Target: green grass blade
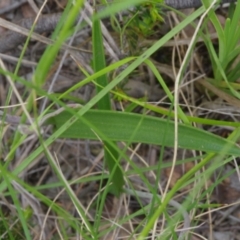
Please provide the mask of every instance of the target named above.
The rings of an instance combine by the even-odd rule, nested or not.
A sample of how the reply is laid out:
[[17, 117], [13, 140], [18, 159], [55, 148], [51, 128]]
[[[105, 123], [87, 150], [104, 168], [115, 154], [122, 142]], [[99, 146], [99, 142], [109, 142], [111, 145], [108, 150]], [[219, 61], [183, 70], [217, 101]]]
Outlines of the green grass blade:
[[21, 207], [21, 203], [19, 202], [18, 195], [17, 191], [13, 188], [12, 184], [13, 184], [8, 176], [8, 172], [6, 171], [2, 165], [3, 164], [0, 164], [0, 168], [1, 176], [3, 177], [3, 181], [7, 184], [9, 192], [13, 201], [14, 205], [16, 208], [19, 219], [21, 223], [22, 229], [25, 235], [26, 236], [24, 236], [26, 240], [31, 240], [31, 238], [30, 231], [28, 226], [26, 217], [24, 215], [24, 211]]
[[[90, 110], [81, 118], [84, 120], [78, 120], [63, 133], [60, 137], [67, 138], [99, 139], [99, 137], [104, 140], [123, 141], [128, 141], [130, 138], [132, 142], [139, 142], [159, 145], [163, 144], [172, 147], [174, 146], [174, 122], [149, 116], [144, 116], [138, 114], [119, 112], [102, 111], [94, 110]], [[190, 126], [179, 124], [179, 148], [193, 149], [208, 152], [220, 153], [227, 144], [227, 153], [233, 155], [240, 156], [240, 149], [232, 142], [210, 133]], [[70, 119], [72, 115], [66, 112], [63, 112], [57, 116], [52, 118], [55, 125], [57, 131], [66, 121]]]
[[[98, 19], [93, 21], [93, 26], [92, 30], [94, 31], [92, 32], [93, 38], [93, 64], [94, 72], [98, 72], [106, 67], [105, 55], [104, 50], [103, 41], [100, 23], [100, 19], [99, 21]], [[106, 94], [103, 98], [99, 100], [97, 104], [99, 110], [100, 109], [104, 109], [109, 110], [111, 109], [110, 96], [109, 94]], [[96, 79], [97, 84], [96, 87], [97, 92], [99, 92], [108, 84], [108, 80], [106, 74], [104, 74]]]
[[[104, 18], [110, 15], [113, 15], [120, 12], [121, 11], [125, 10], [142, 3], [146, 1], [144, 0], [138, 0], [124, 1], [121, 0], [117, 1], [113, 1], [112, 4], [110, 4], [105, 7], [97, 14], [96, 14], [95, 18], [100, 19]], [[94, 18], [93, 20], [95, 20]]]
[[[224, 59], [225, 53], [226, 55], [226, 50], [225, 45], [226, 41], [224, 33], [224, 31], [219, 20], [214, 11], [215, 10], [210, 10], [210, 12], [208, 14], [209, 18], [214, 26], [215, 30], [216, 29], [219, 39], [219, 53], [220, 59]], [[208, 0], [203, 0], [203, 4], [204, 4], [207, 10], [208, 5], [209, 7], [212, 1]]]
[[[56, 41], [54, 45], [48, 47], [41, 58], [37, 67], [34, 77], [35, 82], [40, 86], [45, 82], [46, 78], [47, 75], [52, 65], [56, 58], [56, 56], [62, 45], [69, 36], [71, 33], [70, 29], [72, 29], [75, 21], [84, 2], [83, 0], [77, 0], [74, 6], [73, 6], [69, 9], [69, 13], [66, 17], [66, 13], [65, 16], [65, 21], [63, 26], [62, 24], [62, 29], [60, 30]], [[61, 20], [59, 25], [61, 24], [62, 18]]]
[[[109, 144], [106, 142], [104, 142], [104, 159], [112, 177], [108, 179], [112, 181], [111, 192], [118, 196], [119, 196], [122, 191], [123, 186], [124, 182], [123, 174], [121, 168], [117, 163], [119, 156], [118, 152]], [[93, 62], [94, 72], [100, 71], [106, 67], [105, 55], [101, 27], [100, 20], [96, 18], [93, 22], [93, 34], [92, 32], [93, 38]], [[100, 99], [97, 103], [98, 109], [103, 110], [111, 110], [110, 94], [108, 93]], [[96, 85], [96, 89], [97, 93], [101, 92], [102, 88], [107, 87], [108, 83], [107, 75], [105, 74], [96, 79], [97, 84]], [[99, 205], [103, 207], [103, 204]], [[96, 222], [100, 222], [100, 220]]]
[[232, 18], [230, 22], [229, 30], [229, 34], [225, 36], [227, 37], [229, 41], [228, 42], [228, 52], [230, 52], [234, 50], [237, 45], [239, 40], [239, 36], [240, 32], [239, 27], [240, 9], [240, 2], [238, 1], [237, 1], [235, 10]]

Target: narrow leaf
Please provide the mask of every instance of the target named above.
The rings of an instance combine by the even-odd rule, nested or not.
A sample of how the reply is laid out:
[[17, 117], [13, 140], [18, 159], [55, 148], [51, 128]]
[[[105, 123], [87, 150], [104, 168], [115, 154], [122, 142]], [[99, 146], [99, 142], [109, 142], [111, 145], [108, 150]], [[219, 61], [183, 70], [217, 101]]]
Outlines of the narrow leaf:
[[[104, 142], [104, 157], [107, 167], [108, 167], [113, 185], [111, 187], [111, 192], [118, 197], [122, 191], [122, 188], [124, 184], [124, 180], [123, 175], [121, 168], [118, 164], [118, 160], [119, 158], [118, 153], [108, 142]], [[100, 20], [96, 18], [93, 22], [93, 26], [92, 30], [93, 36], [93, 63], [94, 71], [96, 72], [100, 71], [106, 67], [105, 54], [104, 50], [103, 39]], [[111, 106], [110, 95], [108, 92], [106, 95], [97, 102], [98, 110], [111, 110]], [[108, 79], [106, 73], [96, 79], [97, 84], [96, 89], [97, 93], [100, 93], [102, 89], [108, 85]]]

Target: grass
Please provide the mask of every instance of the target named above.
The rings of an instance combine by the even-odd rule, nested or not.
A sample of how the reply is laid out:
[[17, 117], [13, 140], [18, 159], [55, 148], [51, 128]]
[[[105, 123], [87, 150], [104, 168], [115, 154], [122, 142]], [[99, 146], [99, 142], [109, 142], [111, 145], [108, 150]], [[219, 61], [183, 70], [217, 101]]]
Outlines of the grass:
[[[74, 27], [75, 20], [84, 2], [79, 0], [73, 5], [69, 2], [55, 31], [52, 35], [55, 44], [48, 46], [40, 58], [31, 82], [19, 76], [19, 67], [22, 60], [24, 51], [19, 59], [19, 65], [13, 73], [1, 67], [0, 73], [8, 78], [11, 86], [5, 105], [10, 107], [12, 92], [16, 93], [20, 104], [13, 111], [23, 110], [22, 124], [27, 119], [31, 120], [30, 114], [34, 116], [35, 122], [27, 128], [28, 135], [16, 128], [7, 141], [7, 153], [0, 165], [1, 176], [0, 191], [3, 199], [14, 207], [8, 215], [1, 212], [0, 237], [8, 239], [33, 239], [33, 235], [39, 239], [101, 239], [126, 235], [125, 239], [145, 239], [150, 236], [161, 239], [190, 239], [191, 234], [196, 234], [191, 227], [200, 226], [199, 214], [208, 214], [208, 221], [212, 219], [211, 211], [217, 211], [221, 204], [212, 204], [211, 199], [214, 189], [238, 169], [236, 158], [240, 156], [240, 150], [237, 144], [240, 134], [238, 122], [228, 120], [203, 118], [190, 114], [181, 106], [179, 98], [183, 80], [191, 62], [198, 38], [202, 37], [211, 64], [212, 76], [205, 76], [200, 84], [210, 90], [216, 89], [213, 93], [230, 104], [237, 105], [239, 100], [238, 83], [239, 70], [238, 53], [240, 2], [229, 8], [229, 17], [223, 27], [220, 23], [214, 5], [217, 1], [203, 1], [205, 5], [190, 14], [147, 49], [139, 49], [140, 54], [109, 63], [104, 45], [105, 34], [100, 26], [100, 20], [103, 16], [112, 18], [119, 31], [119, 36], [122, 47], [125, 33], [135, 27], [142, 31], [144, 37], [152, 31], [147, 31], [146, 26], [156, 27], [155, 22], [160, 21], [162, 16], [157, 16], [156, 9], [161, 9], [161, 5], [139, 5], [142, 1], [123, 2], [110, 4], [104, 1], [105, 8], [92, 16], [92, 62], [93, 72], [89, 72], [82, 63], [78, 64], [80, 73], [86, 77], [60, 94], [49, 93], [42, 89], [59, 54], [62, 44], [85, 24]], [[151, 57], [171, 39], [176, 37], [188, 24], [194, 26], [195, 32], [179, 66], [174, 85], [174, 92], [168, 85], [164, 75], [159, 72]], [[95, 150], [103, 162], [94, 162], [98, 169], [86, 167], [88, 172], [69, 177], [66, 172], [75, 172], [75, 168], [71, 166], [70, 159], [62, 160], [62, 152], [54, 150], [55, 144], [64, 140], [74, 139], [78, 140], [82, 139], [99, 141], [102, 150]], [[169, 109], [164, 107], [128, 96], [117, 88], [124, 81], [129, 78], [143, 66], [147, 67], [165, 93], [170, 103]], [[54, 181], [47, 181], [34, 185], [26, 180], [30, 170], [37, 166], [40, 159], [44, 162]], [[66, 98], [90, 83], [95, 86], [96, 93], [89, 101], [79, 104], [66, 102]], [[142, 26], [137, 17], [137, 12], [125, 19], [122, 27], [115, 14], [130, 7], [129, 4], [139, 6], [138, 11], [149, 6], [150, 12], [145, 12]], [[231, 132], [226, 139], [201, 128], [200, 124], [207, 126], [222, 126], [230, 128]], [[148, 161], [139, 153], [147, 147], [157, 148], [159, 152], [153, 165], [149, 165]], [[218, 36], [218, 50], [214, 47], [206, 26], [211, 21], [215, 28]], [[232, 161], [235, 165], [236, 169], [218, 176], [209, 186], [214, 173], [223, 171], [224, 167]], [[46, 97], [48, 105], [39, 113], [37, 97]], [[176, 177], [176, 167], [189, 165], [192, 167]], [[23, 98], [16, 88], [14, 83], [21, 83], [26, 90]], [[114, 110], [114, 97], [121, 102], [122, 112]], [[43, 134], [42, 129], [50, 124], [53, 128], [50, 135]], [[35, 136], [30, 149], [24, 155], [30, 136]], [[1, 124], [1, 138], [5, 140], [6, 125]], [[130, 206], [132, 197], [138, 206], [134, 212]], [[193, 153], [191, 157], [179, 156], [181, 152]], [[166, 162], [166, 156], [171, 152], [171, 161]], [[163, 175], [168, 170], [169, 174], [165, 183]], [[55, 192], [53, 198], [43, 193]], [[10, 230], [6, 227], [12, 224], [16, 218], [16, 222]], [[23, 157], [18, 155], [19, 151], [23, 153]], [[194, 23], [195, 19], [200, 19], [198, 23]], [[178, 196], [184, 191], [183, 197]]]

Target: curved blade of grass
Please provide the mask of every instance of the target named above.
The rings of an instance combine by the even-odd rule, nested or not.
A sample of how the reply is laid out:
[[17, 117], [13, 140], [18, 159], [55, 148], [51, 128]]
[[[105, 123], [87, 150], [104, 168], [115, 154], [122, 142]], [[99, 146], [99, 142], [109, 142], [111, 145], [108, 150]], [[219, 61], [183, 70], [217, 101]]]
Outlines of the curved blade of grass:
[[[69, 36], [71, 32], [70, 29], [72, 29], [74, 25], [74, 23], [79, 13], [79, 11], [82, 7], [85, 1], [81, 0], [76, 0], [75, 4], [71, 3], [68, 4], [68, 8], [66, 8], [62, 17], [53, 35], [57, 39], [54, 45], [48, 46], [40, 60], [37, 67], [33, 78], [35, 82], [41, 86], [46, 81], [46, 77], [51, 68], [54, 61], [62, 45]], [[65, 20], [64, 24], [62, 24], [63, 19]], [[68, 14], [67, 16], [65, 15]]]
[[[143, 2], [145, 2], [145, 0], [140, 0], [122, 1], [123, 0], [118, 1], [114, 0], [110, 5], [110, 3], [100, 11], [99, 12], [99, 13], [94, 16], [93, 20], [97, 19], [101, 19], [106, 17], [110, 15], [113, 15], [120, 12], [121, 11], [125, 10], [142, 3]], [[107, 1], [106, 2], [107, 4]]]
[[[174, 122], [149, 116], [143, 116], [139, 114], [120, 112], [103, 111], [95, 110], [90, 110], [83, 117], [83, 121], [79, 119], [66, 130], [60, 137], [65, 138], [78, 138], [98, 140], [100, 136], [101, 140], [124, 141], [129, 141], [130, 138], [132, 142], [137, 142], [160, 145], [163, 144], [170, 147], [174, 147]], [[190, 126], [179, 124], [179, 148], [191, 149], [216, 153], [222, 152], [222, 149], [227, 146], [227, 153], [233, 155], [240, 156], [240, 149], [232, 142], [210, 133]], [[50, 120], [54, 123], [57, 131], [66, 122], [70, 119], [72, 115], [65, 111]], [[89, 125], [85, 123], [86, 121], [90, 124]]]

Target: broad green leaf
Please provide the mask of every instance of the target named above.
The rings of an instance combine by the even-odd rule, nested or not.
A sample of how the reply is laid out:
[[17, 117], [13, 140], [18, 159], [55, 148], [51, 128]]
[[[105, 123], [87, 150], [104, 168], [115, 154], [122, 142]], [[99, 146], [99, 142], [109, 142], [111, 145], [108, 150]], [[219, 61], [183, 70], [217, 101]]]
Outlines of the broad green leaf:
[[[162, 145], [173, 147], [174, 145], [174, 122], [155, 117], [131, 113], [93, 110], [89, 110], [86, 114], [71, 125], [60, 137], [65, 138], [77, 138], [97, 140], [101, 139], [101, 140], [124, 141], [138, 142], [150, 144]], [[199, 150], [207, 152], [219, 153], [223, 151], [226, 153], [233, 155], [240, 156], [240, 149], [232, 142], [213, 134], [197, 128], [190, 126], [179, 124], [178, 143], [179, 148]], [[51, 120], [55, 125], [55, 129], [58, 129], [73, 116], [67, 112], [63, 112], [51, 119]]]

